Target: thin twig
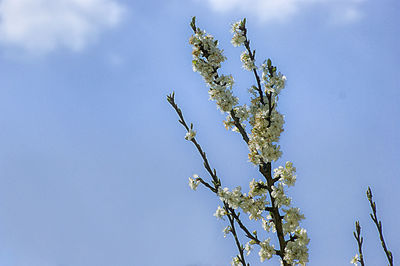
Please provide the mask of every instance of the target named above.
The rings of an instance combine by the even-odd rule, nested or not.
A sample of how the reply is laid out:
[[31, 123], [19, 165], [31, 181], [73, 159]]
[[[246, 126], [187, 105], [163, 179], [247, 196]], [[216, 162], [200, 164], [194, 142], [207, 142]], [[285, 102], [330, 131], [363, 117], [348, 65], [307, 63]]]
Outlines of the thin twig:
[[[250, 46], [250, 42], [247, 37], [247, 30], [245, 26], [246, 20], [244, 19], [240, 29], [243, 31], [245, 38], [244, 46], [249, 54], [250, 58], [253, 63], [255, 62], [255, 49], [252, 53]], [[262, 105], [265, 105], [261, 84], [260, 78], [258, 74], [256, 69], [254, 67], [253, 72], [256, 79], [257, 85], [257, 90], [259, 93], [260, 97], [260, 101]]]
[[[240, 254], [240, 259], [243, 265], [247, 265], [244, 258], [242, 245], [240, 244], [234, 225], [231, 221], [236, 221], [239, 225], [241, 229], [245, 232], [247, 237], [259, 244], [261, 242], [252, 234], [251, 234], [247, 228], [241, 221], [238, 214], [236, 214], [235, 210], [231, 208], [224, 201], [224, 207], [227, 213], [228, 218], [231, 224], [231, 232], [234, 236], [236, 244]], [[217, 176], [215, 169], [212, 171], [209, 163], [205, 153], [202, 149], [200, 145], [193, 137], [190, 142], [194, 143], [203, 160], [204, 166], [212, 178], [213, 180], [214, 188], [208, 183], [201, 178], [197, 178], [200, 182], [208, 188], [218, 196], [218, 189], [221, 185], [221, 181]], [[175, 110], [179, 117], [179, 122], [183, 125], [188, 133], [190, 129], [184, 118], [181, 110], [175, 102], [175, 96], [173, 92], [172, 94], [167, 96], [167, 99], [170, 104]]]
[[[246, 263], [243, 251], [244, 249], [242, 245], [240, 243], [236, 232], [235, 225], [235, 221], [231, 214], [227, 216], [231, 226], [231, 232], [234, 237], [237, 248], [238, 248], [240, 257], [239, 258], [242, 264], [242, 265], [246, 265]], [[229, 209], [228, 205], [224, 202], [224, 207], [228, 214], [230, 213], [228, 211]]]
[[359, 221], [356, 221], [355, 225], [356, 227], [356, 232], [353, 232], [353, 234], [356, 240], [358, 245], [358, 249], [360, 256], [358, 260], [361, 264], [361, 266], [364, 266], [364, 262], [363, 255], [362, 251], [363, 237], [361, 237], [361, 228], [359, 224]]
[[385, 253], [387, 258], [390, 265], [391, 266], [393, 266], [393, 257], [392, 252], [388, 250], [383, 236], [382, 224], [380, 220], [378, 220], [376, 209], [376, 203], [372, 200], [373, 196], [370, 187], [368, 187], [368, 189], [366, 193], [367, 195], [367, 197], [370, 203], [371, 208], [373, 212], [370, 215], [371, 218], [375, 224], [379, 233], [379, 235], [381, 242], [382, 247]]

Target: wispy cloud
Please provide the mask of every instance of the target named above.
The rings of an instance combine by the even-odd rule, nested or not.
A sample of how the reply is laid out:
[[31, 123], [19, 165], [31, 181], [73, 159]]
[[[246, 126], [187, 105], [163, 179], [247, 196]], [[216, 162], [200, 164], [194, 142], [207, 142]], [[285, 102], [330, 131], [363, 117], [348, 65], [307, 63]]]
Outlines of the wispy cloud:
[[326, 9], [331, 13], [331, 18], [330, 20], [336, 23], [343, 23], [354, 22], [362, 17], [361, 7], [364, 0], [206, 0], [212, 9], [217, 12], [223, 12], [238, 11], [238, 10], [247, 16], [252, 15], [258, 17], [261, 22], [268, 22], [272, 21], [283, 22], [287, 21], [295, 15], [308, 8], [317, 7], [317, 8]]
[[0, 41], [4, 44], [21, 48], [29, 52], [41, 54], [53, 51], [58, 48], [66, 48], [73, 51], [79, 51], [83, 49], [98, 36], [99, 33], [105, 29], [116, 26], [120, 22], [123, 12], [123, 7], [113, 0], [2, 0], [0, 3]]

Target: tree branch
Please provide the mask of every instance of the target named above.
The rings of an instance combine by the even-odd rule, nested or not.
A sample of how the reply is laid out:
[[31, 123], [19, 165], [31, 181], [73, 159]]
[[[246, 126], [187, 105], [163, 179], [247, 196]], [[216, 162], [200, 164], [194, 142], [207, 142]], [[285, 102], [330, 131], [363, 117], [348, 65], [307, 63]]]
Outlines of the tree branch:
[[353, 234], [356, 240], [358, 245], [358, 249], [360, 256], [361, 257], [357, 260], [361, 263], [361, 266], [364, 266], [364, 262], [363, 255], [362, 251], [363, 237], [361, 237], [361, 228], [359, 224], [359, 221], [356, 221], [355, 225], [356, 227], [356, 232], [353, 232]]
[[393, 266], [393, 256], [391, 252], [391, 251], [388, 250], [383, 236], [382, 224], [380, 220], [378, 220], [376, 209], [376, 203], [372, 200], [373, 196], [370, 187], [368, 187], [368, 189], [366, 193], [373, 213], [370, 214], [371, 219], [372, 219], [376, 226], [378, 231], [381, 242], [382, 247], [385, 253], [387, 258], [390, 265], [391, 266]]

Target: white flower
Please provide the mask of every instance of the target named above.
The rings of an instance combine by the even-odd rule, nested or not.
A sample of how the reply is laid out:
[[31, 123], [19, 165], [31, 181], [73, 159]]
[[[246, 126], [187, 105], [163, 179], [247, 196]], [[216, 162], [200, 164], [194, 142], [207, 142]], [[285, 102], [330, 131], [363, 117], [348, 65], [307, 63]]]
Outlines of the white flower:
[[254, 105], [252, 100], [252, 106], [249, 108], [253, 116], [249, 122], [253, 127], [250, 137], [249, 146], [250, 153], [249, 154], [249, 158], [251, 162], [257, 165], [260, 164], [261, 159], [265, 162], [269, 162], [276, 161], [280, 157], [282, 153], [279, 145], [272, 143], [274, 142], [278, 142], [280, 137], [281, 132], [283, 132], [283, 126], [284, 122], [283, 117], [275, 108], [272, 111], [271, 115], [269, 115], [269, 108], [267, 105], [261, 106]]
[[258, 196], [259, 196], [263, 195], [267, 193], [267, 187], [265, 183], [261, 180], [260, 180], [256, 182], [254, 178], [250, 183], [250, 188], [249, 195], [253, 197]]
[[228, 226], [223, 229], [224, 237], [225, 237], [231, 232], [231, 228], [232, 227]]
[[219, 206], [218, 207], [215, 213], [214, 212], [214, 216], [218, 218], [219, 219], [220, 219], [225, 215], [227, 214], [225, 209], [224, 209]]
[[284, 260], [291, 264], [296, 264], [305, 265], [308, 260], [308, 250], [307, 246], [310, 240], [308, 238], [306, 230], [301, 228], [298, 228], [295, 233], [295, 235], [297, 238], [293, 241], [289, 241], [286, 246], [285, 249], [285, 253]]
[[187, 140], [191, 141], [196, 135], [196, 131], [195, 131], [191, 129], [190, 128], [189, 132], [186, 133], [185, 138]]
[[249, 71], [251, 71], [256, 68], [256, 67], [253, 60], [251, 58], [248, 52], [246, 51], [244, 51], [241, 55], [241, 61], [243, 64], [243, 68]]
[[284, 192], [284, 188], [282, 184], [280, 183], [276, 186], [272, 186], [272, 191], [271, 195], [275, 200], [276, 204], [277, 202], [278, 207], [281, 207], [282, 205], [289, 206], [291, 202], [291, 198], [287, 197]]
[[246, 40], [246, 38], [242, 29], [241, 28], [241, 27], [244, 22], [245, 21], [241, 20], [232, 24], [231, 32], [234, 34], [232, 39], [231, 42], [233, 45], [234, 46], [239, 46], [243, 44]]
[[305, 218], [303, 214], [300, 213], [300, 209], [298, 208], [290, 208], [288, 209], [283, 209], [284, 213], [285, 211], [286, 213], [284, 217], [285, 223], [283, 223], [283, 230], [285, 234], [287, 233], [291, 233], [295, 231], [298, 228], [300, 220], [302, 220]]
[[246, 255], [248, 256], [251, 252], [251, 251], [253, 248], [251, 244], [249, 243], [251, 242], [247, 242], [245, 245], [245, 250], [247, 251]]
[[195, 174], [192, 176], [196, 179], [194, 179], [190, 177], [189, 178], [189, 185], [192, 190], [196, 190], [197, 188], [200, 183], [200, 182], [198, 179], [197, 181], [198, 175]]
[[226, 202], [231, 208], [236, 209], [238, 208], [244, 199], [242, 198], [244, 197], [242, 193], [241, 192], [241, 187], [239, 186], [240, 187], [236, 187], [231, 193], [228, 188], [224, 188], [224, 189], [219, 188], [218, 193], [219, 198], [220, 196], [221, 201]]
[[266, 259], [270, 259], [275, 253], [274, 245], [270, 245], [269, 242], [270, 242], [270, 238], [269, 238], [259, 244], [261, 248], [259, 252], [260, 260], [262, 262], [266, 260]]
[[265, 63], [261, 65], [262, 71], [262, 82], [264, 86], [264, 91], [267, 93], [271, 93], [275, 94], [275, 96], [279, 95], [281, 91], [285, 86], [287, 78], [279, 72], [277, 74], [276, 72], [270, 73], [270, 72], [266, 64]]
[[238, 256], [234, 257], [231, 263], [231, 266], [242, 266], [243, 265], [238, 257], [236, 257]]
[[274, 169], [274, 177], [277, 178], [289, 187], [294, 185], [296, 180], [296, 174], [295, 176], [296, 169], [290, 161], [286, 162], [285, 167], [279, 166], [279, 167]]
[[357, 265], [359, 260], [359, 258], [358, 254], [355, 254], [355, 255], [350, 262], [352, 264]]
[[268, 215], [265, 220], [263, 217], [262, 222], [262, 226], [264, 230], [270, 232], [272, 230], [275, 234], [276, 230], [275, 225], [271, 216], [272, 215]]

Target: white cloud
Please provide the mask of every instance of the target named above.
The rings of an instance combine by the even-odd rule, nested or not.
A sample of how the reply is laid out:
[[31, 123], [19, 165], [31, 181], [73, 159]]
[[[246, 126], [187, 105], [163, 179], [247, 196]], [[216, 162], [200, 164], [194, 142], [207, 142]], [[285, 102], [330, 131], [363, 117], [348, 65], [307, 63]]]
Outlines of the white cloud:
[[46, 53], [61, 47], [75, 51], [79, 51], [86, 47], [86, 45], [94, 40], [102, 30], [115, 26], [120, 22], [123, 11], [123, 7], [113, 0], [0, 0], [0, 41], [7, 45], [16, 46], [33, 53]]
[[288, 20], [301, 11], [311, 7], [323, 8], [327, 8], [331, 11], [332, 19], [336, 23], [353, 22], [362, 17], [360, 8], [363, 1], [365, 0], [206, 0], [213, 10], [219, 12], [239, 11], [247, 16], [252, 15], [256, 16], [262, 22], [274, 21], [283, 22]]

